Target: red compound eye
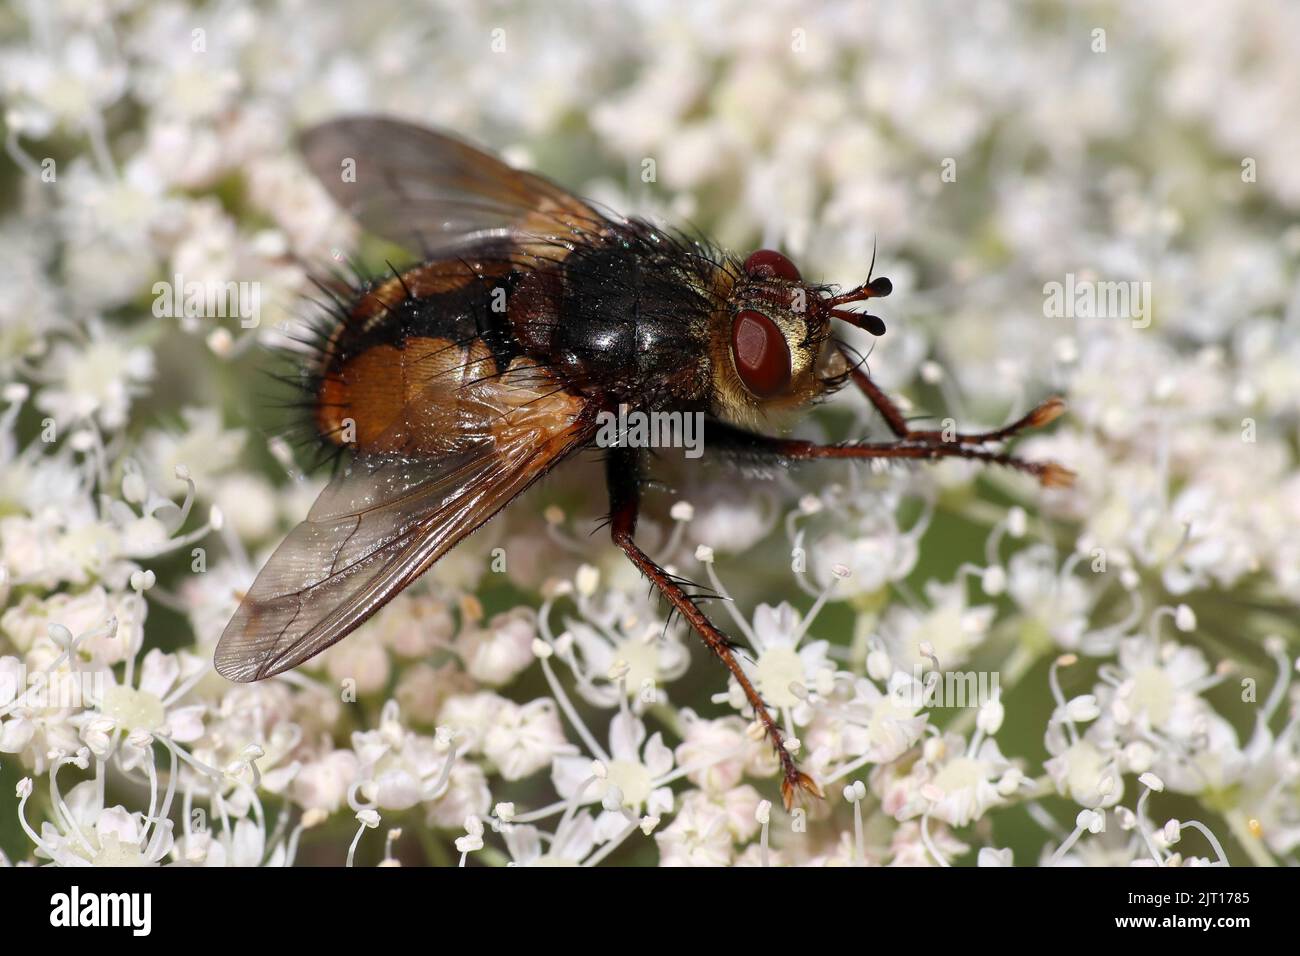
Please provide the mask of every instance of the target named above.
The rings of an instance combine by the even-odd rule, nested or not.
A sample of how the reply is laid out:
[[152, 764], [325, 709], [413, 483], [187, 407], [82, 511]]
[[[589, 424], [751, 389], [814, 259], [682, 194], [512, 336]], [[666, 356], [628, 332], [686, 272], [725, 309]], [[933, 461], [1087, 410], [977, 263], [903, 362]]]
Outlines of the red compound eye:
[[778, 251], [767, 249], [762, 249], [752, 253], [745, 261], [743, 269], [747, 275], [755, 278], [774, 277], [791, 281], [801, 281], [801, 276], [798, 270], [790, 260]]
[[772, 397], [787, 388], [791, 379], [791, 355], [786, 339], [776, 324], [766, 316], [754, 310], [742, 310], [734, 317], [732, 332], [732, 350], [736, 369], [746, 388], [758, 398]]

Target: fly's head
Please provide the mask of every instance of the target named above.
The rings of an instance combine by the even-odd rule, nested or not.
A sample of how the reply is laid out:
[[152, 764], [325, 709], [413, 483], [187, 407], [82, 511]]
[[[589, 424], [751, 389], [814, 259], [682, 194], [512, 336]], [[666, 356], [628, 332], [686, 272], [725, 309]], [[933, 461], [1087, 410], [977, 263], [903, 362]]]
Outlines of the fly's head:
[[793, 263], [780, 252], [763, 248], [751, 254], [744, 262], [715, 321], [713, 333], [713, 412], [723, 419], [746, 428], [785, 418], [842, 384], [849, 364], [832, 337], [832, 320], [838, 318], [879, 336], [885, 331], [883, 322], [877, 316], [847, 311], [845, 305], [890, 294], [891, 281], [880, 276], [844, 293], [833, 294], [826, 288], [806, 283]]

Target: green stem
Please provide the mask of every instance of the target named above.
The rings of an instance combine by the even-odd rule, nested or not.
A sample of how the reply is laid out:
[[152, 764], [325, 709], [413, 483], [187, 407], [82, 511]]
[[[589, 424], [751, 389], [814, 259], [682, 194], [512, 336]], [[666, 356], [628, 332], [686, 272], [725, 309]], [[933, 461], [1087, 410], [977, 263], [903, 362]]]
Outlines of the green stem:
[[446, 867], [453, 865], [447, 846], [427, 824], [421, 823], [415, 828], [426, 858], [426, 863], [431, 866]]

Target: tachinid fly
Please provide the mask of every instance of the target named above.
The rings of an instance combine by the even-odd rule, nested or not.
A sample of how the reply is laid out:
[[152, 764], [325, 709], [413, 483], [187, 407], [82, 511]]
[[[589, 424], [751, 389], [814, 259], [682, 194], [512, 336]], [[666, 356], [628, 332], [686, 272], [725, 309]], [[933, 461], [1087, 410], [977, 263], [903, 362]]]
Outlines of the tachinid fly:
[[[805, 282], [788, 257], [762, 249], [741, 260], [640, 220], [604, 214], [544, 178], [514, 169], [446, 134], [388, 119], [360, 117], [326, 122], [307, 131], [301, 143], [309, 165], [337, 202], [367, 229], [423, 256], [415, 266], [348, 292], [312, 371], [313, 423], [324, 440], [346, 446], [352, 457], [264, 566], [223, 634], [215, 656], [218, 672], [239, 682], [263, 679], [297, 666], [344, 637], [550, 469], [595, 440], [598, 416], [620, 408], [704, 414], [708, 445], [750, 462], [786, 463], [812, 459], [971, 459], [1017, 468], [1047, 485], [1067, 484], [1073, 475], [1059, 465], [1026, 461], [1000, 450], [1004, 441], [1058, 416], [1065, 406], [1053, 397], [1004, 429], [976, 434], [917, 431], [831, 333], [835, 319], [881, 335], [881, 319], [846, 307], [891, 293], [890, 281], [880, 277], [843, 292]], [[640, 448], [609, 448], [606, 469], [612, 539], [701, 637], [737, 680], [783, 765], [782, 796], [788, 809], [799, 789], [821, 795], [816, 783], [798, 769], [773, 719], [720, 629], [709, 620], [686, 589], [638, 546], [635, 535], [645, 457]], [[771, 436], [761, 432], [852, 381], [882, 414], [893, 440], [825, 445]], [[339, 175], [346, 159], [355, 162], [355, 178]]]

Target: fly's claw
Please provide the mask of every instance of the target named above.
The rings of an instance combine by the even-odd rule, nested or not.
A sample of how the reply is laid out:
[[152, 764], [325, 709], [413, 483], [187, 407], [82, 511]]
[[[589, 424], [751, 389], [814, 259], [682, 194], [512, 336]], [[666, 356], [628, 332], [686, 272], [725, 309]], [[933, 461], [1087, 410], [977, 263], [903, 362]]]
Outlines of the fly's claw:
[[[1023, 428], [1030, 429], [1044, 427], [1063, 415], [1067, 409], [1064, 399], [1058, 396], [1053, 396], [1040, 404], [1023, 419]], [[1047, 488], [1067, 488], [1072, 487], [1077, 476], [1075, 472], [1051, 461], [1038, 464], [1036, 472], [1041, 485]]]
[[1072, 487], [1077, 476], [1075, 472], [1054, 462], [1046, 462], [1041, 465], [1038, 477], [1042, 486], [1049, 488], [1067, 488]]
[[824, 794], [821, 788], [811, 776], [796, 769], [787, 771], [781, 783], [781, 789], [784, 806], [788, 813], [792, 810], [796, 801], [802, 793], [820, 799], [824, 799]]
[[1038, 428], [1048, 425], [1064, 414], [1067, 409], [1064, 399], [1057, 395], [1044, 401], [1026, 417], [1026, 428]]

